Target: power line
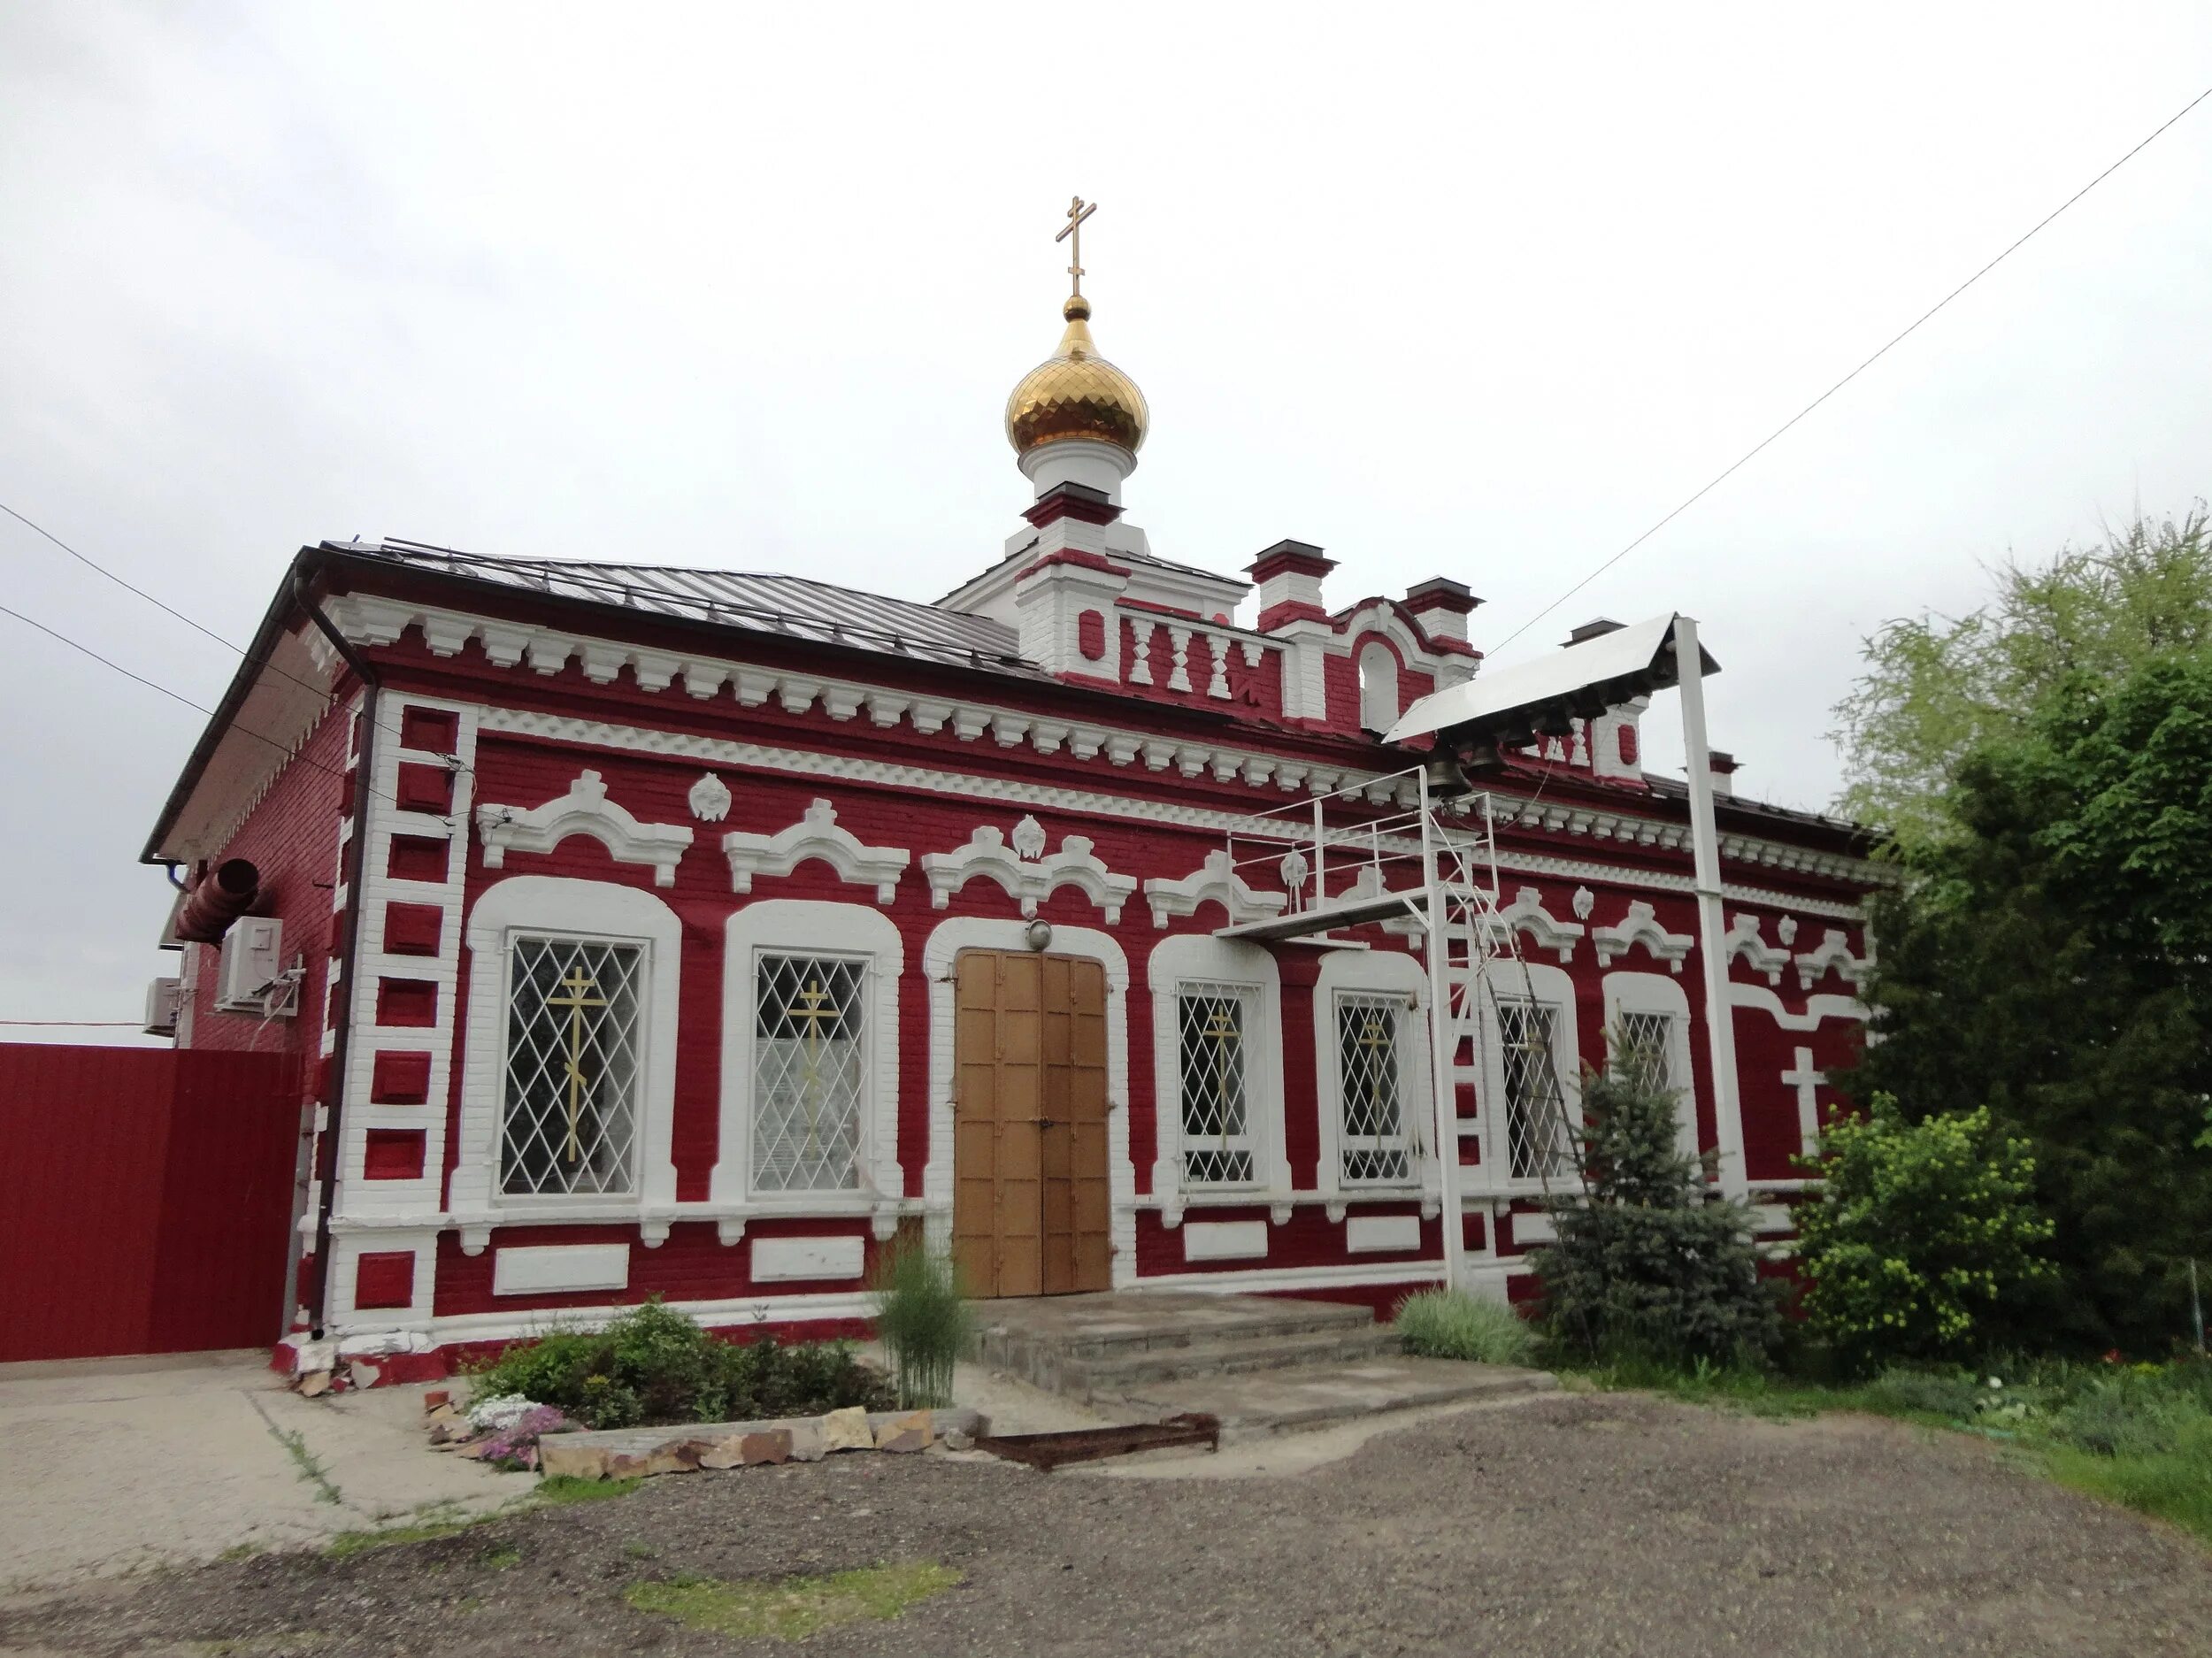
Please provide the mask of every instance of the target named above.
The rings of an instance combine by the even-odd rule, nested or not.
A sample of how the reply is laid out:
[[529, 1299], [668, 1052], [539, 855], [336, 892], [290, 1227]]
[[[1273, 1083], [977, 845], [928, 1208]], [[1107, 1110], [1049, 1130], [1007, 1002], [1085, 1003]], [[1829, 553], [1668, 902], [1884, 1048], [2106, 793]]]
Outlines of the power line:
[[[94, 560], [5, 503], [0, 501], [0, 512], [18, 521], [89, 569], [242, 658], [248, 656], [246, 649]], [[323, 698], [327, 702], [334, 702], [334, 694], [292, 674], [271, 661], [260, 664], [267, 671]]]
[[[0, 605], [0, 614], [14, 618], [116, 672], [211, 719], [216, 718], [214, 711], [167, 687], [132, 671], [88, 646], [10, 607]], [[232, 718], [227, 727], [266, 744], [288, 759], [296, 759], [341, 780], [347, 775], [343, 770], [312, 759], [289, 744]], [[411, 810], [388, 792], [369, 786], [369, 793], [401, 810]], [[307, 686], [327, 707], [334, 706], [334, 698], [315, 687]]]
[[2212, 87], [2208, 87], [1882, 346], [1726, 468], [1493, 647], [1500, 650], [1623, 559], [1773, 443], [1921, 326], [2211, 96]]

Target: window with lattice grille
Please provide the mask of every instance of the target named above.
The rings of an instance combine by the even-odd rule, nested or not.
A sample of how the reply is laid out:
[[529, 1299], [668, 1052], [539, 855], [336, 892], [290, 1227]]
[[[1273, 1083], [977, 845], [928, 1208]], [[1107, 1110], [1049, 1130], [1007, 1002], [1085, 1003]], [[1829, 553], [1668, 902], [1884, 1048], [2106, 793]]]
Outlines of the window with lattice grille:
[[1343, 1184], [1406, 1182], [1411, 1176], [1403, 1093], [1404, 1061], [1402, 1034], [1409, 1005], [1405, 997], [1346, 994], [1337, 999], [1339, 1073], [1341, 1106], [1340, 1176]]
[[1663, 1012], [1630, 1011], [1620, 1015], [1615, 1036], [1614, 1060], [1639, 1089], [1673, 1095], [1679, 1086], [1674, 1078], [1673, 1046], [1675, 1016]]
[[1566, 1108], [1556, 1047], [1560, 1009], [1548, 1002], [1502, 998], [1496, 1007], [1505, 1099], [1509, 1171], [1516, 1178], [1533, 1178], [1560, 1167], [1569, 1155]]
[[644, 956], [640, 946], [572, 939], [516, 938], [511, 948], [500, 1190], [516, 1195], [627, 1194], [634, 1188], [640, 1009]]
[[764, 1194], [856, 1189], [867, 1054], [867, 962], [849, 958], [762, 953], [756, 963], [752, 1169], [753, 1189]]
[[1251, 1073], [1246, 1038], [1256, 1024], [1257, 993], [1255, 987], [1217, 984], [1184, 984], [1178, 993], [1179, 1071], [1185, 1183], [1188, 1185], [1248, 1185], [1254, 1182], [1256, 1164], [1248, 1096]]

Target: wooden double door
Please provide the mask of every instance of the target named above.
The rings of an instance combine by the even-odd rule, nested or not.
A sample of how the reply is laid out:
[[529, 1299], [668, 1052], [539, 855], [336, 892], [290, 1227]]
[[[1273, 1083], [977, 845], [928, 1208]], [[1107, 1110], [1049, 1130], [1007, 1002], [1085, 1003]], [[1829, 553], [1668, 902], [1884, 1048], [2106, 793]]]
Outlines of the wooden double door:
[[954, 1250], [970, 1294], [984, 1297], [1064, 1293], [1110, 1288], [1106, 1000], [1104, 968], [1095, 960], [1023, 952], [971, 950], [956, 961]]

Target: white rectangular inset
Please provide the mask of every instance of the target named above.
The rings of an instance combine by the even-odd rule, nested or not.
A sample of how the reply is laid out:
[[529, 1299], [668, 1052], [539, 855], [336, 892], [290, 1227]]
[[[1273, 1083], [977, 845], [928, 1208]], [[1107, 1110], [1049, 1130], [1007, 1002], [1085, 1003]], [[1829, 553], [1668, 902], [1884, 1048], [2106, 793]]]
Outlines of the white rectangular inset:
[[1346, 1221], [1346, 1247], [1348, 1253], [1412, 1251], [1420, 1247], [1420, 1223], [1417, 1216], [1354, 1217]]
[[1793, 1220], [1790, 1206], [1784, 1204], [1761, 1204], [1752, 1206], [1755, 1232], [1762, 1234], [1786, 1232], [1793, 1229]]
[[751, 1278], [757, 1282], [858, 1278], [863, 1274], [865, 1254], [864, 1239], [858, 1236], [775, 1237], [756, 1239], [751, 1245]]
[[1511, 1216], [1512, 1239], [1517, 1247], [1524, 1248], [1555, 1241], [1557, 1237], [1556, 1228], [1550, 1215], [1539, 1212], [1516, 1212]]
[[503, 1247], [495, 1250], [493, 1293], [496, 1295], [626, 1288], [629, 1282], [629, 1246], [626, 1244]]
[[1268, 1224], [1262, 1220], [1232, 1222], [1188, 1222], [1181, 1228], [1185, 1262], [1265, 1258], [1268, 1252]]

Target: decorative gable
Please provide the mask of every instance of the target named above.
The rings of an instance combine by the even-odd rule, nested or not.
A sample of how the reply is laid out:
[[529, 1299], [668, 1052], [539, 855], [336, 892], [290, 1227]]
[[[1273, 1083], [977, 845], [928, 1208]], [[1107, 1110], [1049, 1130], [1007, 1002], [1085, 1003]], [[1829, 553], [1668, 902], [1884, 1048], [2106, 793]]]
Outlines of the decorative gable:
[[601, 841], [617, 862], [651, 866], [657, 887], [672, 887], [677, 864], [695, 837], [687, 825], [644, 823], [608, 796], [600, 772], [585, 769], [565, 794], [534, 809], [481, 803], [476, 816], [486, 868], [503, 868], [508, 850], [548, 854], [572, 834], [587, 834]]
[[800, 821], [770, 836], [735, 831], [725, 835], [721, 845], [729, 864], [733, 893], [749, 894], [756, 876], [787, 877], [810, 858], [824, 861], [847, 883], [874, 887], [877, 902], [887, 906], [893, 903], [896, 881], [911, 859], [909, 851], [900, 848], [867, 846], [836, 823], [837, 814], [829, 799], [817, 798], [810, 802]]

